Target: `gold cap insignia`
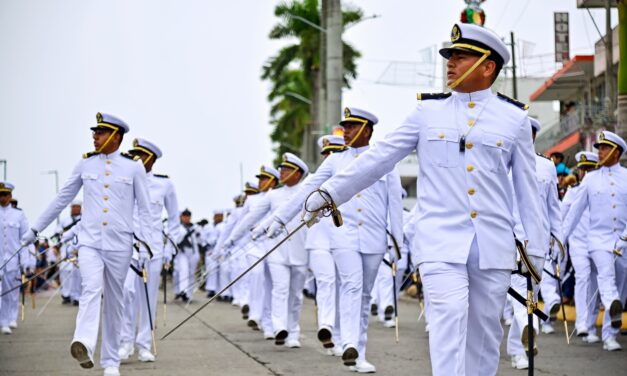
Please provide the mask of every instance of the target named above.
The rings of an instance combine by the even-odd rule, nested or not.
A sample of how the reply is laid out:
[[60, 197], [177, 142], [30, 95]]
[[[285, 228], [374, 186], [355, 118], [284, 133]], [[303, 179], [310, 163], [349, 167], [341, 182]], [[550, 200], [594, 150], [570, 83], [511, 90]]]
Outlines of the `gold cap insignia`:
[[602, 142], [603, 140], [604, 142], [605, 138], [604, 132], [601, 132], [599, 138]]
[[283, 162], [287, 162], [288, 161], [288, 157], [287, 154], [284, 154], [282, 160], [283, 158]]
[[265, 172], [265, 169], [263, 165], [260, 167], [260, 172], [263, 173]]
[[330, 143], [328, 139], [326, 138], [324, 138], [322, 142], [323, 143], [323, 147], [325, 147], [329, 145], [330, 145]]
[[103, 121], [103, 117], [101, 113], [97, 112], [99, 113], [96, 114], [97, 122], [101, 122]]
[[133, 147], [137, 147], [139, 145], [138, 140], [136, 137], [133, 141]]
[[351, 116], [351, 113], [349, 108], [347, 106], [344, 111], [344, 117], [347, 118]]
[[0, 189], [5, 188], [5, 184], [4, 183], [0, 183]]
[[587, 157], [585, 155], [581, 155], [580, 160], [580, 162], [587, 162]]
[[461, 31], [458, 25], [456, 24], [455, 24], [452, 29], [451, 34], [451, 42], [455, 42], [461, 38]]

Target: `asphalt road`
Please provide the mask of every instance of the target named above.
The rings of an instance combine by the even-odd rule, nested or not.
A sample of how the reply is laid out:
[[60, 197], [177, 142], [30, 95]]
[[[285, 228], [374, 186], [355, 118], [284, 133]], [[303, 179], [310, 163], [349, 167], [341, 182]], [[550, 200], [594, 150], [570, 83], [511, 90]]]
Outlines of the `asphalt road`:
[[[238, 309], [227, 303], [215, 302], [164, 341], [157, 340], [158, 355], [156, 363], [140, 363], [134, 358], [121, 366], [121, 375], [304, 375], [347, 375], [352, 374], [337, 358], [325, 355], [316, 338], [313, 302], [306, 298], [301, 320], [302, 336], [302, 348], [292, 349], [275, 346], [273, 341], [264, 340], [261, 333], [250, 330], [242, 319]], [[36, 298], [37, 308], [33, 311], [29, 297], [27, 304], [26, 318], [11, 335], [0, 335], [0, 375], [102, 375], [102, 370], [97, 366], [91, 370], [84, 370], [78, 366], [69, 353], [77, 307], [60, 305], [60, 298], [55, 297], [40, 317], [38, 314], [52, 292], [43, 292]], [[377, 375], [407, 376], [431, 375], [427, 336], [424, 320], [418, 321], [420, 309], [415, 301], [404, 299], [400, 304], [400, 343], [395, 342], [394, 329], [387, 329], [375, 320], [370, 324], [367, 359], [377, 367]], [[622, 375], [627, 369], [627, 351], [611, 353], [602, 350], [602, 344], [588, 345], [576, 338], [567, 347], [562, 325], [556, 325], [557, 333], [539, 337], [540, 354], [536, 359], [536, 375]], [[157, 339], [206, 300], [199, 292], [194, 302], [187, 307], [179, 303], [168, 304], [167, 323], [163, 319], [163, 305], [158, 306]], [[502, 345], [499, 375], [526, 375], [527, 371], [513, 370]], [[627, 349], [627, 337], [623, 336], [618, 341]]]

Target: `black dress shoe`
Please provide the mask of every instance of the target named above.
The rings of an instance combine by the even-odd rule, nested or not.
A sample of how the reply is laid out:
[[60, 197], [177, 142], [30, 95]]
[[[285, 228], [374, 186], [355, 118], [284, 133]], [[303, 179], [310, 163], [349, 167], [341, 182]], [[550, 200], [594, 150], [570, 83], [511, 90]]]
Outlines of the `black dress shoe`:
[[77, 300], [73, 300], [72, 302], [73, 306], [79, 306], [79, 301]]
[[67, 305], [67, 304], [71, 304], [72, 302], [70, 297], [62, 296], [62, 304]]
[[275, 333], [275, 345], [283, 345], [285, 344], [285, 340], [288, 336], [288, 332], [285, 330], [280, 330], [279, 332]]

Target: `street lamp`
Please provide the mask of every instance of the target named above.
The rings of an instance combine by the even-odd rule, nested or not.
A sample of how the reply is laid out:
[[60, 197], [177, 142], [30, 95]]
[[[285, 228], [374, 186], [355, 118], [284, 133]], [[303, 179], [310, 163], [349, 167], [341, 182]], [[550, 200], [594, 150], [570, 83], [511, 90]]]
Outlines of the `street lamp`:
[[311, 105], [312, 101], [309, 99], [297, 93], [288, 91], [288, 92], [283, 93], [287, 96], [289, 96], [301, 101], [309, 105]]
[[[42, 174], [50, 175], [54, 175], [55, 177], [55, 191], [57, 195], [59, 191], [59, 183], [58, 170], [49, 170], [47, 171], [43, 171]], [[60, 222], [60, 220], [58, 216], [57, 215], [56, 221], [58, 225]]]

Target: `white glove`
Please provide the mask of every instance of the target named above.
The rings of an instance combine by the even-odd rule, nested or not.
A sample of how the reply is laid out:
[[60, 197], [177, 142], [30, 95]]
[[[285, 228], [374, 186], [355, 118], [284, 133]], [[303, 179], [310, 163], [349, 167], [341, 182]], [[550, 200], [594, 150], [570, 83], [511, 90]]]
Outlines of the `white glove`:
[[627, 240], [620, 239], [615, 247], [619, 250], [624, 253], [626, 250], [627, 252]]
[[253, 240], [257, 240], [258, 239], [265, 234], [265, 230], [262, 225], [257, 225], [251, 232], [251, 236]]
[[145, 267], [147, 268], [150, 262], [150, 257], [147, 251], [140, 251], [139, 253], [138, 260], [139, 264], [141, 267]]
[[61, 238], [61, 243], [65, 244], [73, 240], [75, 236], [74, 233], [70, 232], [67, 232], [63, 234]]
[[305, 212], [303, 218], [304, 221], [307, 222], [311, 221], [313, 217], [320, 217], [322, 214], [321, 209], [325, 207], [329, 203], [325, 199], [320, 192], [314, 192], [307, 200], [305, 203]]
[[[544, 269], [545, 258], [543, 257], [528, 255], [528, 258], [536, 271], [539, 275], [542, 275], [543, 267]], [[525, 264], [521, 262], [521, 272], [524, 274], [528, 272], [528, 270]]]
[[285, 231], [286, 231], [285, 227], [279, 220], [275, 218], [270, 225], [266, 231], [267, 236], [272, 239], [274, 239]]
[[21, 239], [21, 243], [22, 247], [24, 247], [34, 242], [37, 236], [37, 235], [33, 229], [29, 229], [22, 237]]

